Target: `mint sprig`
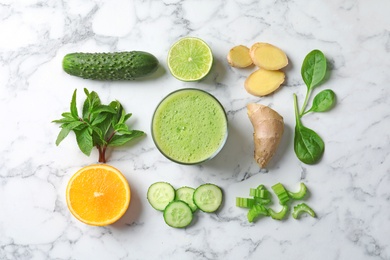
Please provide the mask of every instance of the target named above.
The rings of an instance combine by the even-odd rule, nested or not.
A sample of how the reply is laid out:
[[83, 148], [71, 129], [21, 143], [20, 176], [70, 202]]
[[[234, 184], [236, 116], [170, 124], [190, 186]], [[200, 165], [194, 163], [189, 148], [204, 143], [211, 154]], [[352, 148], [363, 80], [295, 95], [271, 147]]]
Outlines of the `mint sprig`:
[[56, 142], [57, 147], [66, 137], [72, 130], [75, 134], [78, 146], [83, 153], [89, 156], [94, 146], [99, 150], [99, 162], [106, 163], [106, 151], [108, 147], [114, 147], [123, 145], [132, 140], [145, 134], [143, 131], [129, 129], [126, 122], [132, 115], [131, 113], [127, 114], [120, 102], [116, 100], [107, 105], [102, 104], [98, 95], [95, 91], [90, 92], [86, 89], [83, 90], [86, 95], [86, 99], [83, 104], [82, 115], [79, 115], [76, 102], [76, 94], [77, 90], [74, 91], [70, 105], [70, 112], [62, 113], [62, 118], [51, 122], [60, 124], [61, 131], [58, 135]]

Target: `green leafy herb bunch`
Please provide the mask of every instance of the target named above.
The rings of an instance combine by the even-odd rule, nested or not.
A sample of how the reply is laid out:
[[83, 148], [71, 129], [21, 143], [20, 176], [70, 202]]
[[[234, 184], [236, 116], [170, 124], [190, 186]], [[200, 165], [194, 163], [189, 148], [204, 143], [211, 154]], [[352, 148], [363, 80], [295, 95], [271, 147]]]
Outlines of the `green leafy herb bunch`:
[[64, 112], [61, 119], [52, 121], [60, 124], [61, 130], [56, 141], [57, 146], [66, 138], [72, 130], [75, 134], [78, 146], [83, 153], [89, 156], [93, 148], [96, 147], [99, 153], [99, 162], [106, 163], [106, 151], [108, 147], [114, 147], [123, 145], [132, 140], [145, 134], [143, 131], [129, 129], [126, 122], [132, 115], [131, 113], [127, 114], [120, 102], [116, 100], [111, 102], [107, 105], [102, 104], [98, 95], [95, 91], [90, 92], [86, 89], [83, 90], [86, 95], [86, 100], [84, 101], [81, 114], [79, 114], [76, 103], [76, 94], [77, 90], [74, 91], [70, 105], [70, 112]]

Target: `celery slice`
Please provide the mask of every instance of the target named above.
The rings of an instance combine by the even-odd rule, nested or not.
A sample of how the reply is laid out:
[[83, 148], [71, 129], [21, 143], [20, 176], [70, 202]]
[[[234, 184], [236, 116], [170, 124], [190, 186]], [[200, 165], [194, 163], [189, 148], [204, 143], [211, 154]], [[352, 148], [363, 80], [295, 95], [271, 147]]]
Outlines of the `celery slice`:
[[306, 213], [313, 217], [316, 217], [316, 215], [313, 209], [311, 209], [306, 203], [302, 203], [295, 206], [294, 205], [292, 216], [294, 217], [292, 218], [298, 219], [299, 217], [302, 213]]
[[276, 212], [271, 208], [269, 208], [267, 209], [269, 214], [273, 219], [277, 220], [281, 220], [285, 217], [288, 210], [288, 206], [287, 205], [283, 205], [282, 209], [278, 212]]
[[287, 190], [287, 192], [290, 197], [291, 198], [295, 200], [299, 200], [303, 199], [307, 192], [307, 188], [305, 184], [304, 183], [300, 183], [300, 188], [298, 192], [291, 192]]
[[271, 199], [269, 198], [260, 198], [256, 197], [254, 198], [255, 202], [255, 203], [263, 205], [267, 205], [267, 204], [271, 203]]
[[236, 205], [237, 207], [246, 208], [252, 208], [255, 204], [255, 199], [247, 198], [236, 197]]
[[257, 189], [251, 188], [250, 191], [250, 196], [251, 196], [264, 199], [269, 197], [269, 191], [265, 189], [261, 189], [255, 188]]
[[254, 205], [248, 212], [247, 217], [249, 222], [253, 222], [255, 218], [259, 217], [261, 215], [268, 216], [268, 210], [262, 205]]
[[274, 192], [277, 196], [281, 205], [285, 205], [289, 200], [290, 198], [287, 191], [281, 183], [277, 183], [270, 188], [272, 188]]
[[266, 189], [264, 185], [262, 184], [260, 184], [256, 189], [260, 190], [265, 189]]

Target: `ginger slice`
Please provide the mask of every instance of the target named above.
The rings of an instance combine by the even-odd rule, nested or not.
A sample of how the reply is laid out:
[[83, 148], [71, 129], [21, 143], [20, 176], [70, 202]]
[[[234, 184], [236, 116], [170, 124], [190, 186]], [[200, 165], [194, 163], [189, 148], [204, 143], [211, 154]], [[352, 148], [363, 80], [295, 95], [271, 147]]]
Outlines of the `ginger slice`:
[[283, 135], [284, 129], [284, 124], [283, 117], [274, 110], [264, 105], [252, 103], [247, 105], [247, 113], [251, 123], [252, 123], [254, 131], [253, 138], [254, 136], [254, 158], [257, 163], [261, 168], [265, 168], [271, 159], [274, 155], [278, 147]]
[[285, 53], [279, 48], [275, 46], [268, 43], [261, 43], [259, 42], [252, 45], [250, 49], [250, 55], [252, 60], [255, 65], [261, 68], [268, 70], [278, 70], [288, 65], [288, 59]]
[[233, 47], [229, 52], [227, 56], [227, 60], [229, 64], [233, 67], [240, 68], [244, 68], [248, 67], [253, 64], [252, 58], [251, 57], [249, 53], [249, 48], [243, 45], [240, 45]]
[[284, 82], [285, 76], [284, 72], [280, 71], [273, 71], [269, 70], [259, 69], [249, 75], [245, 81], [245, 88], [247, 92], [253, 95], [258, 96], [265, 96], [270, 94], [277, 90], [281, 85]]

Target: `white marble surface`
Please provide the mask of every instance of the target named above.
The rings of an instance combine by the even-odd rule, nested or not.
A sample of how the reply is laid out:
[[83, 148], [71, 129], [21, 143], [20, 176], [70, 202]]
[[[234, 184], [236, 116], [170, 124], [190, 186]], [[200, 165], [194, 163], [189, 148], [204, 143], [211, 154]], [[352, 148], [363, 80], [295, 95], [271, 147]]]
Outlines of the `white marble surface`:
[[[0, 7], [0, 172], [0, 259], [323, 259], [390, 259], [390, 133], [390, 0], [295, 1], [215, 0], [166, 0], [162, 1], [98, 0], [0, 0]], [[72, 93], [77, 87], [81, 104], [82, 88], [98, 91], [104, 103], [117, 98], [133, 116], [132, 127], [146, 131], [148, 136], [130, 147], [116, 149], [109, 157], [109, 163], [124, 172], [132, 188], [132, 203], [126, 215], [116, 224], [106, 227], [91, 227], [77, 221], [68, 211], [65, 200], [65, 188], [71, 175], [81, 167], [96, 162], [97, 152], [87, 157], [80, 152], [73, 137], [68, 137], [58, 148], [54, 143], [60, 128], [50, 121], [59, 118], [61, 113], [68, 110]], [[154, 145], [150, 133], [151, 116], [156, 105], [168, 92], [185, 87], [195, 87], [211, 92], [221, 101], [228, 113], [230, 135], [225, 147], [216, 158], [200, 166], [184, 166], [172, 163], [160, 154]], [[293, 149], [293, 92], [302, 100], [306, 90], [300, 76], [300, 65], [305, 55], [313, 49], [322, 49], [332, 65], [330, 78], [322, 88], [331, 88], [337, 93], [338, 102], [331, 112], [307, 115], [304, 119], [306, 125], [316, 130], [325, 139], [326, 149], [322, 162], [312, 166], [304, 165], [296, 159]], [[154, 79], [132, 82], [96, 82], [69, 76], [62, 71], [61, 60], [66, 53], [79, 51], [90, 52], [142, 50], [155, 54], [162, 64]], [[187, 229], [172, 229], [164, 223], [161, 214], [150, 207], [146, 199], [146, 190], [151, 183], [161, 180], [168, 181], [176, 187], [212, 182], [221, 186], [225, 193], [225, 203], [217, 214], [196, 214], [196, 222]], [[224, 58], [230, 48], [239, 44], [250, 45], [258, 41], [273, 43], [285, 50], [290, 60], [285, 85], [273, 95], [262, 98], [251, 96], [244, 90], [243, 83], [250, 70], [231, 69]], [[235, 206], [235, 196], [247, 196], [248, 189], [262, 183], [269, 186], [280, 181], [293, 190], [301, 181], [306, 183], [311, 192], [307, 202], [318, 213], [318, 218], [305, 217], [297, 221], [290, 216], [282, 223], [268, 218], [249, 224], [246, 219], [246, 211]], [[286, 131], [280, 147], [267, 172], [260, 172], [252, 157], [252, 128], [246, 114], [245, 105], [250, 102], [258, 102], [275, 108], [285, 119]], [[196, 83], [184, 83], [173, 78], [167, 70], [166, 57], [170, 45], [181, 37], [190, 35], [204, 39], [213, 50], [215, 61], [213, 69], [206, 79]]]

